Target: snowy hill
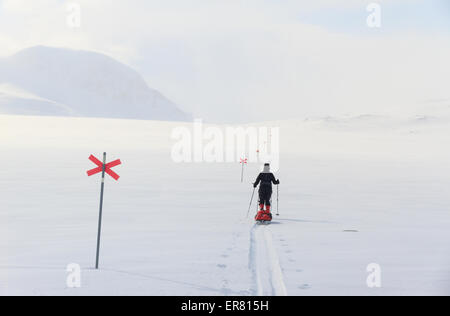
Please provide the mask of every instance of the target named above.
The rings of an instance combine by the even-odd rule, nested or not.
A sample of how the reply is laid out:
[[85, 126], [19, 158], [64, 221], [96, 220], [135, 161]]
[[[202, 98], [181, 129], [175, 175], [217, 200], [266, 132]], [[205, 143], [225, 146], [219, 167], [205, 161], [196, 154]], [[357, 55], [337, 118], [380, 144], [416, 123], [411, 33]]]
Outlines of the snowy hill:
[[[272, 122], [270, 126], [279, 126], [281, 135], [280, 190], [280, 216], [275, 218], [273, 225], [257, 227], [246, 215], [253, 183], [261, 165], [251, 163], [246, 168], [244, 184], [240, 182], [240, 164], [208, 163], [176, 164], [171, 159], [171, 131], [181, 123], [104, 119], [0, 116], [0, 202], [0, 295], [319, 295], [419, 295], [450, 294], [450, 240], [449, 191], [450, 129], [448, 124], [395, 124], [395, 120], [389, 118], [390, 126], [360, 128], [360, 120], [379, 121], [369, 117], [341, 121], [338, 128], [323, 121], [302, 121]], [[105, 203], [100, 270], [94, 271], [100, 178], [88, 178], [85, 172], [94, 166], [88, 159], [90, 154], [101, 155], [102, 151], [108, 151], [108, 162], [119, 157], [124, 164], [114, 169], [121, 175], [120, 181], [106, 180]], [[67, 265], [72, 263], [81, 265], [81, 289], [71, 289], [66, 287]], [[367, 265], [377, 263], [381, 268], [382, 288], [367, 287]]]
[[139, 74], [129, 67], [101, 54], [85, 51], [78, 51], [40, 46], [24, 50], [8, 58], [0, 59], [0, 113], [13, 114], [95, 117], [179, 121], [190, 120], [190, 117], [181, 111], [170, 101], [157, 91], [150, 88]]

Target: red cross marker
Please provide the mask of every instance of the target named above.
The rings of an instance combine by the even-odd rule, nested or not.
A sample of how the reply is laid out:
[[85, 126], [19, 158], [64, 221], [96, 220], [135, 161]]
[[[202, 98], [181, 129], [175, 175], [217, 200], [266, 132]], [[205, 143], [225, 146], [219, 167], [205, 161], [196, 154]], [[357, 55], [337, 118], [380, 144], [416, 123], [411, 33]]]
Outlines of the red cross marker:
[[97, 247], [96, 258], [96, 264], [95, 268], [98, 270], [99, 266], [100, 246], [101, 238], [102, 218], [103, 210], [103, 201], [105, 182], [105, 174], [107, 174], [117, 181], [120, 177], [118, 174], [111, 170], [111, 168], [115, 167], [121, 164], [121, 162], [119, 159], [106, 164], [106, 152], [103, 155], [103, 162], [99, 160], [99, 159], [92, 155], [89, 158], [97, 167], [86, 172], [88, 176], [91, 176], [100, 173], [102, 173], [101, 189], [100, 194], [99, 220], [98, 225]]
[[[105, 173], [111, 176], [113, 179], [117, 181], [120, 177], [118, 174], [111, 170], [111, 168], [115, 167], [121, 164], [121, 163], [120, 159], [119, 159], [106, 164], [105, 165]], [[97, 167], [91, 170], [87, 171], [87, 175], [90, 176], [94, 175], [103, 171], [103, 163], [98, 159], [94, 156], [92, 154], [89, 158], [93, 163], [97, 165]]]
[[243, 183], [244, 179], [244, 167], [247, 163], [248, 165], [248, 159], [246, 158], [240, 158], [240, 164], [242, 164], [241, 177], [241, 183]]

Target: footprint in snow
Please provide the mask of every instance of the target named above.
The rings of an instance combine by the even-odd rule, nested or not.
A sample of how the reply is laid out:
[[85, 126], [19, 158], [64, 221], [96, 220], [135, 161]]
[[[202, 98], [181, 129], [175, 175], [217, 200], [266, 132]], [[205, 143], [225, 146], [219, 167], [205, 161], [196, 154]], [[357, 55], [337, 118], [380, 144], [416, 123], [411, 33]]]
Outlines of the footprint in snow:
[[223, 269], [227, 268], [227, 265], [225, 264], [218, 264], [217, 267]]
[[302, 290], [306, 290], [311, 289], [311, 286], [308, 284], [304, 284], [297, 287]]

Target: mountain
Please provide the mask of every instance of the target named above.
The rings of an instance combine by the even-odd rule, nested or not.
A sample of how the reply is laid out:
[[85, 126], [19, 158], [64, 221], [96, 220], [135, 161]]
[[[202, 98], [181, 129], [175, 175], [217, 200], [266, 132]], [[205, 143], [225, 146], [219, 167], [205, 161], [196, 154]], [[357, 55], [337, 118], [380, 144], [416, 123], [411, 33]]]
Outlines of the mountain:
[[189, 115], [183, 112], [173, 103], [156, 90], [149, 87], [140, 74], [129, 67], [105, 55], [92, 52], [38, 46], [21, 51], [11, 57], [0, 59], [0, 113], [11, 114], [93, 117], [177, 121], [186, 121], [191, 119]]

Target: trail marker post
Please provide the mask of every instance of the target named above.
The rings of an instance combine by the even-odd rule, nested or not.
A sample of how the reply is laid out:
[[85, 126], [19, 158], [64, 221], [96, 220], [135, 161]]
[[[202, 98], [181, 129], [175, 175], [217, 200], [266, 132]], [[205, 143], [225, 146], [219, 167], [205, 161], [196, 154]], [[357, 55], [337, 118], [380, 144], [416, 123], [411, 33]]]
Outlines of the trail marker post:
[[246, 158], [241, 158], [240, 160], [240, 164], [242, 164], [241, 177], [241, 183], [243, 183], [244, 177], [244, 166], [248, 163], [248, 159]]
[[121, 164], [121, 160], [116, 160], [110, 163], [106, 163], [106, 151], [103, 155], [103, 162], [98, 159], [92, 155], [89, 158], [93, 163], [97, 165], [97, 167], [86, 172], [88, 176], [91, 176], [100, 173], [102, 174], [101, 187], [100, 197], [99, 216], [98, 227], [97, 244], [96, 259], [96, 263], [95, 268], [98, 269], [99, 267], [99, 259], [100, 251], [101, 235], [102, 223], [103, 203], [104, 192], [105, 178], [105, 174], [110, 175], [114, 180], [119, 181], [120, 176], [110, 169]]

